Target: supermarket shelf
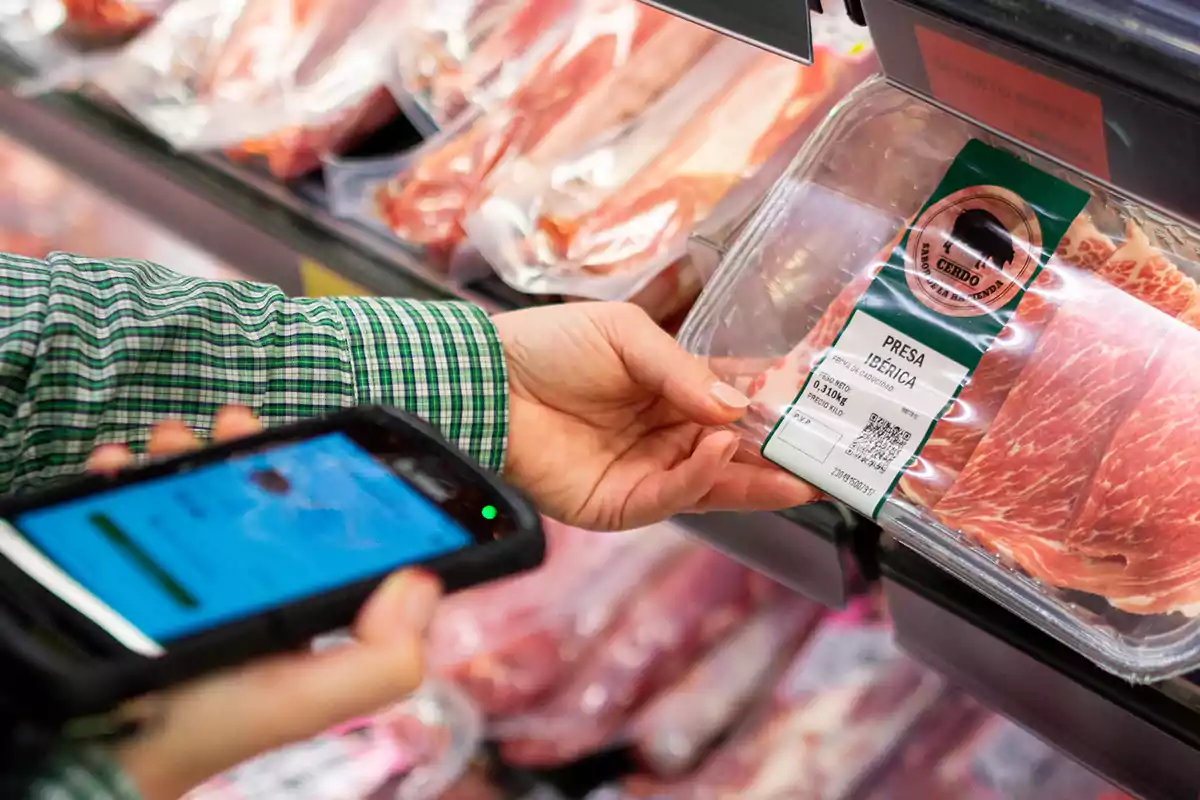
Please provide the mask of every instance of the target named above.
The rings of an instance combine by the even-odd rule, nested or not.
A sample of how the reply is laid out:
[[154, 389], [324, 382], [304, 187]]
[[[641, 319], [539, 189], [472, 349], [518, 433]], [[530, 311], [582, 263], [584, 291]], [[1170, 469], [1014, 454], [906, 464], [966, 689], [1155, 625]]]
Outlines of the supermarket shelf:
[[[498, 282], [463, 289], [424, 267], [412, 251], [376, 232], [331, 217], [320, 204], [322, 188], [318, 182], [290, 188], [254, 171], [215, 156], [183, 157], [119, 112], [81, 95], [56, 95], [31, 101], [0, 91], [0, 131], [13, 137], [116, 199], [255, 280], [273, 283], [296, 295], [314, 293], [313, 265], [341, 291], [425, 298], [460, 297], [493, 310], [516, 307], [523, 302]], [[834, 504], [822, 504], [784, 514], [724, 515], [690, 518], [686, 524], [715, 545], [728, 547], [735, 540], [748, 561], [805, 594], [832, 607], [841, 606], [861, 573], [871, 574], [875, 529]], [[0, 60], [0, 82], [14, 73]]]
[[839, 608], [867, 581], [878, 577], [877, 550], [878, 528], [838, 503], [823, 502], [776, 514], [763, 513], [749, 514], [715, 513], [685, 518], [688, 527], [707, 542], [763, 573], [828, 607]]
[[[331, 217], [313, 200], [301, 196], [251, 170], [233, 165], [219, 158], [182, 156], [119, 112], [81, 95], [54, 95], [36, 99], [21, 98], [6, 90], [0, 92], [0, 129], [91, 184], [254, 279], [277, 284], [290, 293], [304, 294], [309, 281], [305, 265], [318, 264], [362, 291], [382, 295], [427, 298], [463, 297], [494, 309], [510, 305], [493, 296], [456, 287], [424, 266], [415, 254], [388, 238]], [[16, 72], [12, 64], [0, 61], [0, 82], [10, 84]]]
[[880, 553], [881, 570], [899, 644], [913, 655], [992, 707], [1123, 788], [1147, 800], [1176, 800], [1200, 795], [1200, 708], [1185, 701], [1179, 684], [1162, 687], [1132, 686], [1099, 670], [1076, 653], [1005, 611], [909, 550], [889, 543]]

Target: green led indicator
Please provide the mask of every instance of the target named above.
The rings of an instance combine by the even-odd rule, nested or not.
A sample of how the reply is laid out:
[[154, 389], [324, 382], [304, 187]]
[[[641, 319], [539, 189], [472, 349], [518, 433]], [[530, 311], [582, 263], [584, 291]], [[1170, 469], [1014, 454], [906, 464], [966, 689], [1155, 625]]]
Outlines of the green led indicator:
[[496, 519], [498, 515], [498, 511], [496, 507], [491, 505], [487, 505], [482, 508], [481, 513], [483, 518], [490, 521]]

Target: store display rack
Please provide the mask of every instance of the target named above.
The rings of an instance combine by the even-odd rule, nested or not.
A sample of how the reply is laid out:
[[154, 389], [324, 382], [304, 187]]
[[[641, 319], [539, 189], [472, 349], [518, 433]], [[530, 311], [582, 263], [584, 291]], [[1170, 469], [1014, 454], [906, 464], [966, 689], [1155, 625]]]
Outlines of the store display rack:
[[908, 549], [887, 542], [880, 555], [881, 573], [899, 644], [910, 654], [946, 675], [948, 679], [1129, 792], [1151, 800], [1173, 800], [1196, 797], [1200, 781], [1200, 728], [1196, 708], [1182, 699], [1191, 693], [1183, 678], [1164, 687], [1132, 686], [1097, 669], [1079, 655], [1006, 611]]
[[[335, 219], [325, 208], [320, 180], [287, 187], [256, 171], [215, 156], [181, 155], [113, 107], [81, 94], [58, 94], [32, 99], [0, 91], [0, 130], [84, 179], [97, 188], [255, 280], [273, 283], [294, 295], [363, 294], [434, 299], [460, 297], [497, 312], [530, 303], [496, 279], [460, 286], [424, 266], [416, 253], [384, 235], [351, 222]], [[736, 540], [755, 566], [765, 567], [795, 589], [833, 607], [841, 606], [863, 574], [873, 574], [872, 557], [877, 528], [832, 504], [819, 504], [780, 515], [719, 515], [686, 523], [696, 534], [719, 545]], [[0, 82], [11, 86], [22, 74], [16, 60], [0, 58]], [[409, 128], [385, 132], [392, 143], [418, 135]], [[778, 564], [795, 564], [796, 569], [780, 575]], [[777, 552], [780, 540], [790, 542], [786, 553]]]
[[[1132, 15], [1151, 8], [1147, 0], [843, 0], [851, 17], [870, 26], [883, 67], [893, 83], [1174, 214], [1200, 219], [1200, 147], [1200, 56], [1155, 34], [1170, 19], [1139, 17], [1138, 34], [1112, 22], [1115, 2]], [[1122, 683], [916, 555], [895, 546], [880, 547], [879, 528], [831, 502], [779, 514], [713, 514], [681, 520], [701, 537], [828, 606], [840, 606], [861, 582], [882, 576], [902, 646], [974, 694], [1122, 787], [1149, 800], [1174, 800], [1200, 796], [1200, 688], [1185, 679], [1149, 688]], [[286, 187], [251, 169], [211, 156], [181, 156], [118, 111], [77, 93], [31, 99], [0, 91], [0, 129], [131, 207], [258, 280], [273, 282], [293, 294], [357, 293], [428, 298], [460, 297], [497, 311], [527, 303], [495, 280], [461, 287], [425, 267], [416, 253], [384, 235], [332, 217], [324, 208], [320, 182]], [[759, 0], [651, 0], [656, 5], [802, 60], [811, 57], [810, 13], [823, 5]], [[10, 84], [19, 74], [15, 61], [0, 59], [0, 80]], [[1154, 9], [1170, 8], [1172, 0], [1158, 0]]]
[[[895, 85], [1165, 212], [1149, 221], [1169, 236], [1178, 217], [1200, 220], [1200, 147], [1200, 14], [1192, 4], [1166, 0], [849, 0], [844, 3], [852, 18], [868, 26], [885, 74]], [[1168, 800], [1200, 796], [1200, 688], [1186, 677], [1152, 687], [1133, 687], [1113, 677], [910, 551], [893, 546], [882, 548], [878, 559], [900, 642], [910, 652], [1016, 721], [1139, 797]], [[708, 22], [751, 41], [764, 26], [784, 24], [771, 0], [748, 0], [737, 5], [742, 27], [726, 12]], [[793, 15], [804, 19], [759, 41], [773, 49], [792, 41], [792, 57], [807, 59], [808, 9], [798, 3]], [[669, 0], [662, 4], [695, 18], [700, 0]], [[800, 554], [781, 553], [777, 546], [761, 558], [763, 566]]]

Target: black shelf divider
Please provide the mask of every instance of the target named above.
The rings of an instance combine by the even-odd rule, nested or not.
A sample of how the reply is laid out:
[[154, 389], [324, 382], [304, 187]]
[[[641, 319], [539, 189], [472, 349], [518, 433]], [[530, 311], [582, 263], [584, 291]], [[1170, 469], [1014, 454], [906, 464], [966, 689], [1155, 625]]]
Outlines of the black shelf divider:
[[1179, 700], [1177, 685], [1133, 686], [1104, 672], [1073, 651], [1003, 609], [907, 548], [889, 542], [879, 555], [883, 581], [899, 644], [909, 653], [996, 710], [1121, 787], [1145, 800], [1183, 800], [1200, 796], [1200, 709]]

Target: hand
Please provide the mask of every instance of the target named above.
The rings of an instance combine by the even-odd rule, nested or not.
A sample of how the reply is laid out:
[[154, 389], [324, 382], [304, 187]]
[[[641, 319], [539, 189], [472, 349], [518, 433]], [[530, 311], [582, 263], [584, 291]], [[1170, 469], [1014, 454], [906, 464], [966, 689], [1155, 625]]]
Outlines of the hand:
[[623, 303], [579, 303], [531, 309], [497, 315], [494, 320], [507, 357], [510, 388], [510, 437], [506, 477], [529, 493], [545, 514], [571, 524], [597, 530], [640, 527], [684, 511], [780, 509], [809, 502], [817, 497], [817, 491], [751, 453], [738, 453], [738, 435], [722, 428], [741, 418], [750, 400], [719, 380], [700, 360], [685, 351], [640, 309]]
[[[418, 571], [405, 571], [390, 577], [361, 610], [353, 630], [358, 643], [324, 652], [282, 654], [205, 677], [188, 684], [133, 702], [122, 713], [147, 722], [133, 738], [120, 744], [113, 755], [145, 800], [174, 800], [203, 781], [261, 753], [320, 734], [334, 725], [380, 710], [406, 696], [419, 685], [422, 674], [422, 639], [441, 594], [435, 578]], [[174, 455], [200, 447], [200, 443], [183, 423], [165, 421], [154, 428], [147, 449], [152, 458]], [[258, 421], [244, 408], [223, 409], [214, 422], [214, 438], [221, 442], [258, 431]], [[107, 474], [129, 466], [134, 459], [126, 448], [107, 444], [94, 451], [88, 468]]]

